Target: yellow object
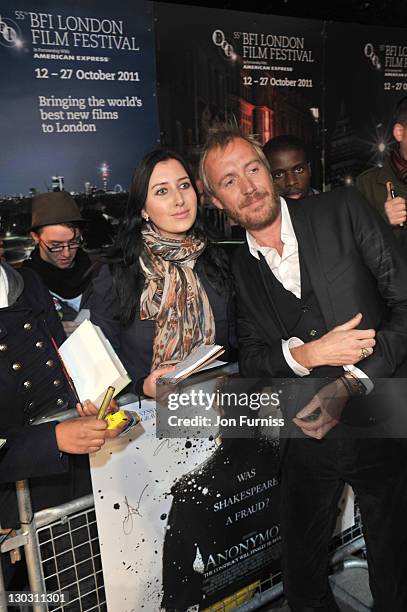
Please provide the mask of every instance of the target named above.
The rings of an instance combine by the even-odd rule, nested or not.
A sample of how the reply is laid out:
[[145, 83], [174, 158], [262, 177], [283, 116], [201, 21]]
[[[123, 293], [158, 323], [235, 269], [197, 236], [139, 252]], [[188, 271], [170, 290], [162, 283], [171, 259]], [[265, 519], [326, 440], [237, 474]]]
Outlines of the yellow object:
[[130, 421], [129, 417], [125, 411], [121, 409], [116, 412], [112, 414], [108, 414], [105, 418], [108, 425], [107, 429], [109, 430], [117, 428], [121, 428], [126, 425]]
[[209, 607], [202, 611], [205, 612], [231, 612], [244, 603], [248, 602], [255, 594], [257, 591], [257, 589], [260, 585], [260, 579], [259, 581], [254, 582], [222, 600], [213, 604]]

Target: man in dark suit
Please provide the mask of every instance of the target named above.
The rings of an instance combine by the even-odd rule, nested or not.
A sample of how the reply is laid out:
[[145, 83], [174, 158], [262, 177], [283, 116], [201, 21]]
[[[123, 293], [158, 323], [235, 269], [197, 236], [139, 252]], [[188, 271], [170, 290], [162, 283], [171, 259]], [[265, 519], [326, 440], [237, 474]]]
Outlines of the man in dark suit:
[[[266, 159], [258, 143], [233, 129], [226, 128], [211, 134], [201, 159], [201, 178], [215, 205], [224, 210], [247, 230], [247, 244], [236, 252], [233, 269], [238, 297], [238, 329], [241, 373], [245, 376], [293, 377], [305, 380], [302, 396], [307, 398], [295, 411], [292, 422], [300, 439], [290, 439], [283, 444], [281, 470], [282, 494], [283, 577], [285, 592], [292, 610], [296, 612], [329, 612], [338, 611], [328, 583], [328, 547], [335, 518], [335, 510], [344, 481], [351, 484], [359, 498], [368, 550], [370, 582], [377, 612], [404, 612], [407, 608], [407, 591], [403, 575], [406, 568], [406, 491], [407, 466], [405, 449], [398, 441], [383, 437], [389, 429], [374, 437], [369, 427], [362, 427], [362, 410], [371, 405], [381, 378], [393, 377], [407, 359], [407, 263], [388, 229], [355, 190], [345, 189], [304, 199], [299, 207], [276, 196]], [[384, 429], [393, 421], [379, 412], [379, 417], [370, 415], [369, 420], [384, 420]], [[359, 426], [353, 429], [345, 424], [355, 415]], [[305, 384], [306, 377], [317, 379]]]

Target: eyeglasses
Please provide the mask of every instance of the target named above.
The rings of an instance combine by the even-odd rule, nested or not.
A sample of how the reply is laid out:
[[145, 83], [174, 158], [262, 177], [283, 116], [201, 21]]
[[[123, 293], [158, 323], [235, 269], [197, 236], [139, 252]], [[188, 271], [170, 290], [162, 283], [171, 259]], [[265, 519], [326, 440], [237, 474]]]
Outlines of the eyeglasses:
[[82, 236], [75, 239], [65, 243], [61, 243], [56, 246], [51, 246], [53, 247], [48, 246], [43, 240], [39, 239], [39, 243], [40, 242], [45, 246], [48, 251], [54, 253], [61, 252], [65, 249], [63, 248], [67, 248], [70, 250], [74, 250], [80, 247], [80, 246], [83, 242], [83, 238]]

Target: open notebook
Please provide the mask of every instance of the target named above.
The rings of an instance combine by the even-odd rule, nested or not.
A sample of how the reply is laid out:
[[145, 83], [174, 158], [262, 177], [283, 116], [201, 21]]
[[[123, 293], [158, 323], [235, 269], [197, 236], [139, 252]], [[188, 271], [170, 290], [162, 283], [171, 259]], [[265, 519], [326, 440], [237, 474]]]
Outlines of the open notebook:
[[202, 345], [193, 350], [189, 356], [177, 364], [174, 371], [168, 373], [161, 380], [167, 381], [171, 383], [178, 382], [186, 378], [192, 374], [201, 370], [206, 367], [224, 353], [224, 348], [219, 345]]
[[109, 385], [113, 386], [117, 395], [130, 381], [128, 374], [113, 348], [99, 327], [88, 320], [84, 320], [80, 325], [59, 348], [59, 353], [68, 372], [73, 381], [78, 394], [81, 401], [89, 398], [98, 408]]

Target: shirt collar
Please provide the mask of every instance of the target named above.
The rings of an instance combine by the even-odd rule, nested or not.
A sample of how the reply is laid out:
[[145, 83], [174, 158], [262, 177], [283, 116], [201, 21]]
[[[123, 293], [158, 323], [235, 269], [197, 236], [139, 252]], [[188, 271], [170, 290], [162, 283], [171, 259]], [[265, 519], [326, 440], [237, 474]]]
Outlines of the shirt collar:
[[[287, 204], [284, 198], [280, 197], [281, 209], [281, 240], [286, 245], [290, 245], [297, 246], [297, 241], [296, 237], [290, 216]], [[246, 230], [246, 237], [250, 254], [260, 260], [259, 253], [263, 253], [268, 250], [273, 247], [260, 247], [254, 237]]]

